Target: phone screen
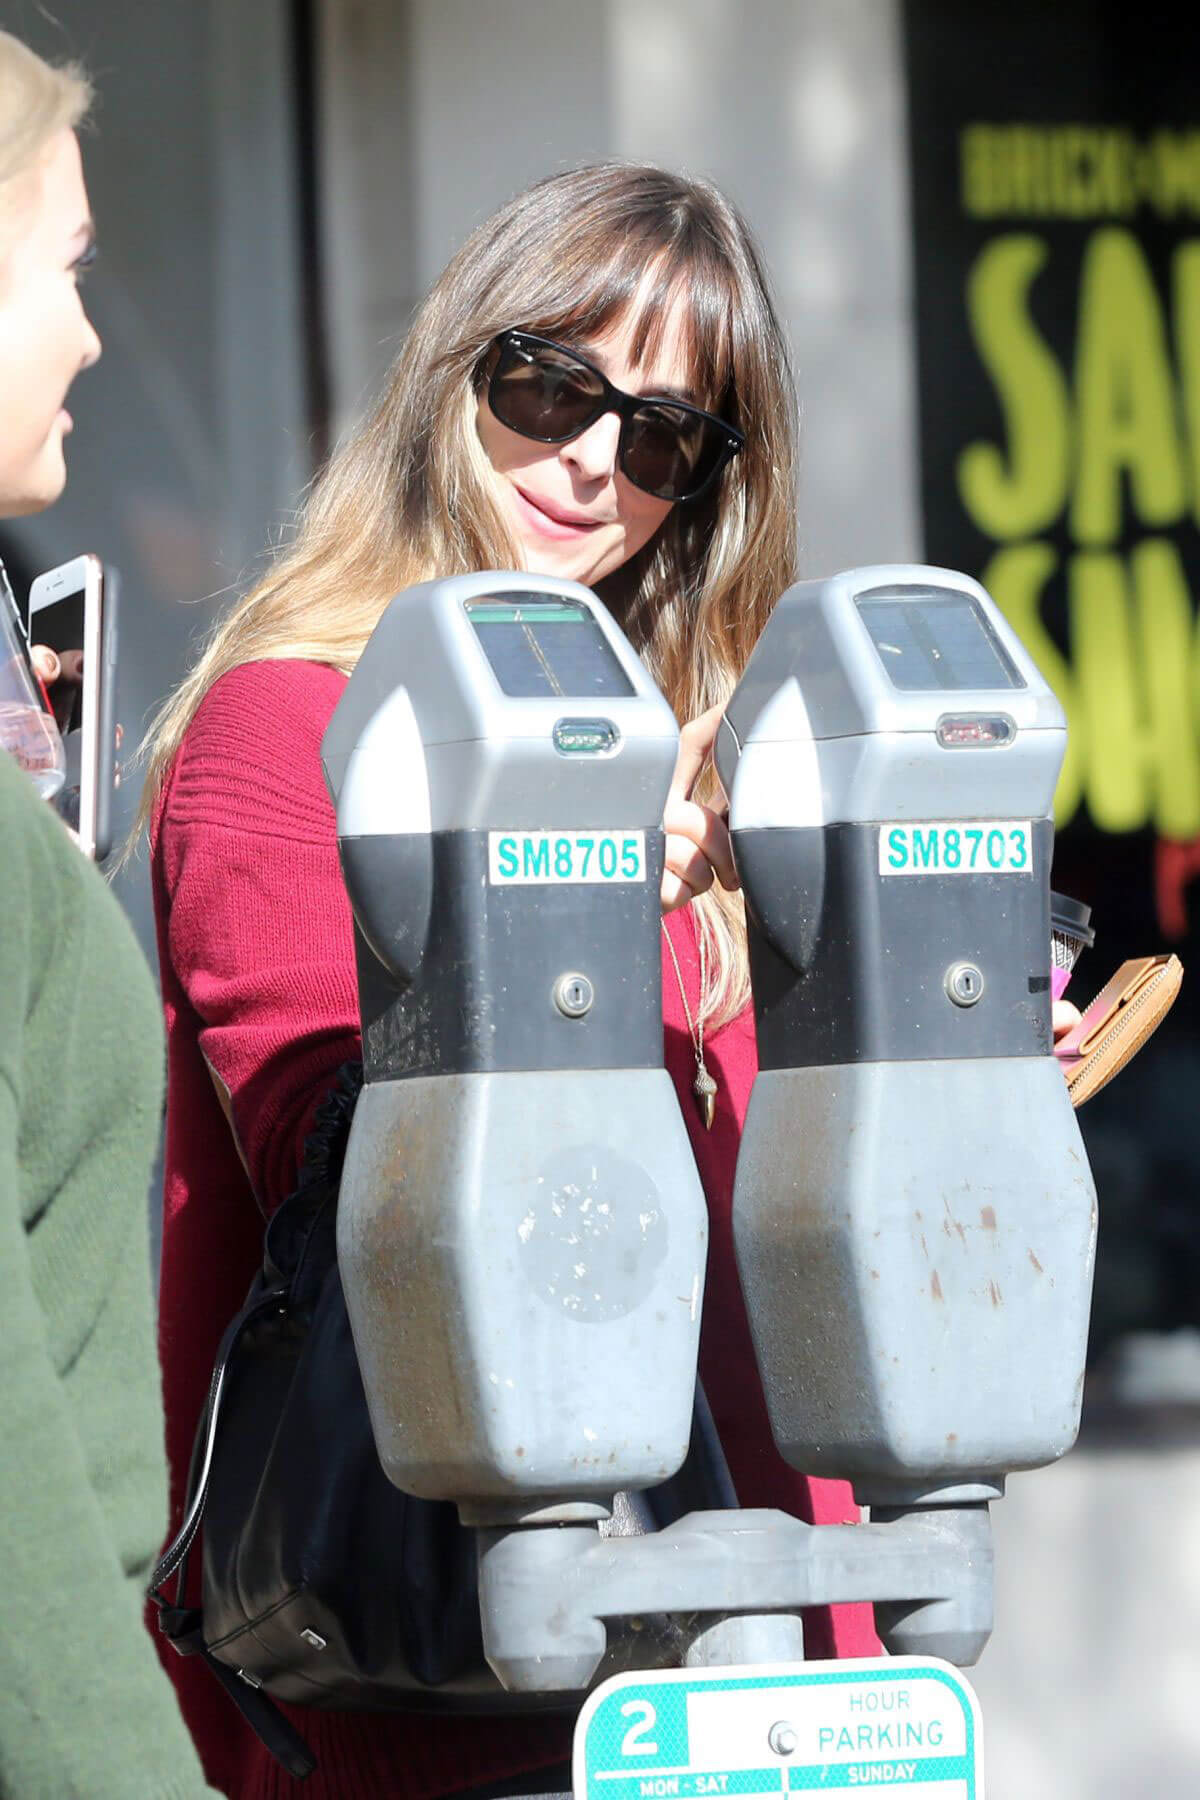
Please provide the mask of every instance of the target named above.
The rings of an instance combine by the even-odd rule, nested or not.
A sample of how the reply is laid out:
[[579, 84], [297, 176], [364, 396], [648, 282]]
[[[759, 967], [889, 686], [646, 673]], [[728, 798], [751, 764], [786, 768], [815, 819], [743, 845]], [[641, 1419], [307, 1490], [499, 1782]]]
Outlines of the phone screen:
[[80, 827], [83, 702], [84, 621], [85, 597], [81, 588], [37, 609], [31, 617], [31, 641], [54, 650], [60, 662], [60, 673], [54, 681], [45, 684], [64, 744], [66, 768], [64, 785], [51, 803], [74, 830]]
[[56, 718], [61, 732], [78, 731], [82, 726], [84, 634], [84, 591], [80, 589], [37, 609], [31, 620], [31, 637], [35, 643], [49, 647], [58, 655], [62, 671], [55, 680], [46, 684]]

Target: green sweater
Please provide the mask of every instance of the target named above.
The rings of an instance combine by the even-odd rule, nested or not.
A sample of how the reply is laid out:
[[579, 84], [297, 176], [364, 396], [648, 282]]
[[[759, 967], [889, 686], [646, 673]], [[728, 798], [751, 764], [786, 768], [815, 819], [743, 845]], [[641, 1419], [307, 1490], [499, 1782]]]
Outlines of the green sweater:
[[141, 1585], [165, 1524], [166, 1501], [145, 1208], [162, 1094], [162, 1035], [153, 983], [129, 926], [112, 895], [15, 763], [0, 751], [0, 1795], [22, 1800], [188, 1800], [211, 1793], [141, 1617]]

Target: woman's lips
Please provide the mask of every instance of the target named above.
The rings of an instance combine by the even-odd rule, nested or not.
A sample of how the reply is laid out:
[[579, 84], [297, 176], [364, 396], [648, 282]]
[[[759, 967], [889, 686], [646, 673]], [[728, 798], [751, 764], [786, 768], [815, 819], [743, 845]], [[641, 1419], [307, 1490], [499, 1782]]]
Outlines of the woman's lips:
[[513, 488], [520, 516], [537, 531], [546, 537], [561, 540], [570, 540], [587, 534], [597, 529], [605, 521], [588, 519], [581, 516], [564, 515], [546, 509], [551, 503], [539, 504], [514, 483]]

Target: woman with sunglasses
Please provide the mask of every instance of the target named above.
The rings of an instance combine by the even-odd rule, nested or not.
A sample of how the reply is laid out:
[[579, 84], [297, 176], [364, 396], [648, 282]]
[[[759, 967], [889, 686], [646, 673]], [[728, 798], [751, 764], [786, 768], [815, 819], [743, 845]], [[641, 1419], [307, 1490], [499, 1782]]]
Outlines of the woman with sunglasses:
[[[812, 1519], [857, 1518], [846, 1487], [804, 1481], [774, 1453], [734, 1269], [729, 1207], [738, 1137], [755, 1067], [744, 920], [709, 753], [720, 710], [794, 567], [794, 399], [785, 346], [745, 224], [716, 189], [653, 169], [605, 164], [553, 177], [520, 196], [473, 234], [422, 305], [376, 409], [318, 479], [294, 542], [224, 622], [157, 722], [146, 799], [169, 1045], [161, 1332], [175, 1520], [216, 1342], [260, 1262], [262, 1219], [293, 1187], [305, 1134], [340, 1065], [361, 1053], [351, 922], [318, 751], [346, 679], [387, 602], [400, 589], [434, 575], [512, 567], [576, 579], [600, 594], [667, 694], [684, 729], [670, 800], [663, 890], [666, 1047], [710, 1204], [712, 1231], [701, 1369], [743, 1505], [778, 1505]], [[302, 1791], [313, 1800], [567, 1788], [568, 1730], [559, 1722], [311, 1712], [294, 1717], [321, 1765]], [[242, 1800], [292, 1792], [202, 1669], [170, 1659], [211, 1780]], [[808, 1639], [811, 1654], [855, 1654], [874, 1644], [863, 1608], [814, 1614]]]

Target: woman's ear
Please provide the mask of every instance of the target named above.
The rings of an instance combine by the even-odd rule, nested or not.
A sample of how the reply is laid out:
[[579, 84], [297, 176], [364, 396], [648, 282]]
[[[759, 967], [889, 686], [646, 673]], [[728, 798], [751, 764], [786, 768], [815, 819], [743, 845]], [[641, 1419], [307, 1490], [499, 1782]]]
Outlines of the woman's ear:
[[500, 345], [494, 338], [488, 345], [477, 361], [472, 376], [472, 385], [477, 395], [481, 395], [489, 383], [500, 357]]

